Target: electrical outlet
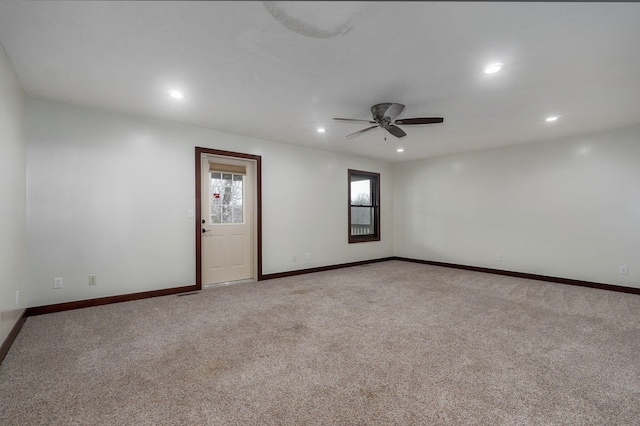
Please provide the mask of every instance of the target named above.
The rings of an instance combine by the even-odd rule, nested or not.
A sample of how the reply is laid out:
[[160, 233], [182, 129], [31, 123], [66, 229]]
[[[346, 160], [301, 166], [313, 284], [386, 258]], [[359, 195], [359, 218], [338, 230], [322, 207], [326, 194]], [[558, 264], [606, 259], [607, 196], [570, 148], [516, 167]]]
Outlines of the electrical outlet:
[[97, 275], [89, 275], [89, 285], [96, 285], [97, 283]]
[[498, 261], [502, 261], [502, 256], [501, 254], [497, 254], [496, 256], [496, 260]]
[[623, 275], [627, 275], [628, 274], [628, 270], [627, 266], [620, 266], [619, 271], [619, 273]]
[[59, 289], [63, 287], [63, 278], [59, 277], [61, 278], [54, 278], [53, 283], [53, 288], [55, 289]]
[[293, 255], [295, 256], [292, 256], [292, 262], [297, 262], [297, 256]]

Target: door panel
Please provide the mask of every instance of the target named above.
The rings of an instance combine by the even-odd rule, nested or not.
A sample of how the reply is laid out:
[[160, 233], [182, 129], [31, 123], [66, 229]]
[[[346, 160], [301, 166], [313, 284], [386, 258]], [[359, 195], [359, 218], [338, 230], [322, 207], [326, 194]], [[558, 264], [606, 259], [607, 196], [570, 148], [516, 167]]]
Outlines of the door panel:
[[233, 261], [232, 263], [234, 267], [241, 267], [245, 266], [245, 262], [246, 262], [244, 250], [246, 239], [244, 235], [240, 234], [232, 235], [233, 255]]
[[223, 247], [223, 236], [219, 235], [214, 235], [206, 236], [205, 234], [205, 238], [210, 238], [210, 243], [205, 243], [210, 249], [208, 252], [210, 257], [211, 263], [211, 269], [221, 269], [223, 266], [223, 258], [224, 254]]

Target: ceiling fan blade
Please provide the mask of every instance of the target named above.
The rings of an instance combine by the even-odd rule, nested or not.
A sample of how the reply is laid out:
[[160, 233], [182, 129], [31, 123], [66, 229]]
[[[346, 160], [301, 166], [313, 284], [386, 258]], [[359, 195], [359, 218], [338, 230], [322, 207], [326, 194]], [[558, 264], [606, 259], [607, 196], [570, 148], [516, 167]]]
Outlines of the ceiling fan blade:
[[392, 121], [401, 114], [405, 107], [405, 105], [397, 103], [393, 103], [385, 112], [383, 117], [388, 118]]
[[389, 126], [385, 128], [388, 130], [390, 134], [399, 138], [406, 136], [406, 134], [403, 130], [398, 127], [394, 125], [389, 125]]
[[378, 128], [378, 125], [376, 125], [353, 133], [346, 136], [347, 138], [365, 133], [371, 130]]
[[333, 118], [334, 121], [353, 122], [361, 122], [365, 123], [376, 124], [376, 122], [371, 120], [357, 119], [339, 118]]
[[443, 123], [444, 119], [443, 117], [423, 117], [419, 118], [409, 118], [397, 120], [393, 124], [400, 125], [405, 125], [426, 124], [430, 124]]

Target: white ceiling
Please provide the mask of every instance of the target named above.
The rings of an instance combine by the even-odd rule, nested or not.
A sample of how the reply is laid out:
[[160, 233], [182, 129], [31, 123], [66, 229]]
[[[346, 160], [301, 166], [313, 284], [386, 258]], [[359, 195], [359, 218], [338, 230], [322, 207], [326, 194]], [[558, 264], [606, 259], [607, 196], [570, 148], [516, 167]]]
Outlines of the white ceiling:
[[[167, 1], [59, 2], [1, 1], [0, 6], [0, 39], [28, 95], [143, 115], [243, 135], [394, 162], [556, 138], [640, 123], [640, 3], [406, 2], [171, 2]], [[443, 125], [403, 126], [408, 136], [399, 140], [380, 129], [346, 140], [345, 136], [367, 125], [332, 122], [332, 117], [369, 119], [372, 104], [394, 101], [407, 105], [402, 117], [445, 116]], [[502, 73], [485, 75], [482, 68], [492, 61], [506, 64]], [[166, 94], [171, 88], [185, 91], [187, 98], [178, 102]], [[562, 116], [554, 124], [543, 121], [549, 114]], [[326, 134], [316, 133], [318, 125], [327, 128]], [[399, 145], [407, 149], [403, 154], [395, 152]]]

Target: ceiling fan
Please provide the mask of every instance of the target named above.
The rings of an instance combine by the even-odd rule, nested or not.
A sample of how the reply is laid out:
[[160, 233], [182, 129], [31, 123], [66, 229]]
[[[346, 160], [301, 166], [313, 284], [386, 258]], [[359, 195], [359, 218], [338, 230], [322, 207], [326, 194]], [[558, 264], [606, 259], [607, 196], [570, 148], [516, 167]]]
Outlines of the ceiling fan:
[[380, 103], [371, 107], [371, 111], [373, 116], [373, 120], [368, 120], [341, 118], [333, 118], [334, 121], [351, 122], [363, 122], [375, 125], [347, 135], [349, 137], [360, 135], [379, 127], [384, 129], [393, 135], [399, 138], [406, 136], [406, 133], [397, 125], [407, 125], [430, 124], [443, 123], [444, 118], [440, 117], [431, 117], [409, 118], [394, 120], [401, 114], [406, 106], [398, 103]]

